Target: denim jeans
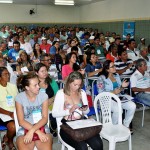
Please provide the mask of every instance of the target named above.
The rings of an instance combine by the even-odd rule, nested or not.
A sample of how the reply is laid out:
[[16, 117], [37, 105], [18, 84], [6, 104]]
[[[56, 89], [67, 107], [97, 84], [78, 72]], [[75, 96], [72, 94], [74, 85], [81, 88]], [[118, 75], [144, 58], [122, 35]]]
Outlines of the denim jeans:
[[[126, 127], [130, 127], [129, 126], [134, 116], [134, 112], [135, 114], [136, 107], [135, 103], [131, 101], [126, 101], [128, 102], [121, 103], [122, 107], [122, 109], [124, 109], [126, 111], [124, 121], [123, 119], [123, 123]], [[118, 122], [118, 117], [119, 113], [118, 110], [118, 106], [117, 102], [116, 102], [112, 100], [112, 120], [113, 124], [117, 124]]]
[[136, 95], [136, 99], [137, 97], [138, 101], [143, 103], [148, 106], [150, 106], [150, 94], [142, 92], [141, 92], [137, 94]]

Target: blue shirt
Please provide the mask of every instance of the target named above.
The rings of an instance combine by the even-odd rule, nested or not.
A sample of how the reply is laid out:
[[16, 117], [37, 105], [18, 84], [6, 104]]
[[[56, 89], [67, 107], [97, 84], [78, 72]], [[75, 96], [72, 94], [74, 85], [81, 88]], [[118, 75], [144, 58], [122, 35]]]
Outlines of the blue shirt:
[[[97, 81], [97, 84], [98, 85], [101, 80], [103, 81], [103, 83], [104, 91], [109, 92], [113, 91], [114, 89], [113, 82], [108, 78], [107, 78], [103, 75], [101, 75]], [[115, 73], [117, 74], [114, 74], [114, 79], [115, 77], [118, 87], [117, 85], [118, 89], [121, 85], [121, 80], [119, 74]], [[98, 90], [99, 92], [99, 87], [97, 86]]]
[[55, 55], [56, 54], [56, 50], [55, 46], [52, 46], [50, 49], [50, 54]]
[[88, 39], [82, 39], [80, 44], [81, 46], [85, 46], [85, 43], [90, 41], [86, 40]]
[[[96, 71], [94, 70], [97, 69], [103, 68], [102, 67], [100, 63], [96, 63], [96, 65], [95, 66], [90, 64], [87, 64], [86, 68], [85, 69], [86, 74], [87, 73]], [[94, 76], [98, 76], [96, 73]]]
[[9, 58], [14, 60], [15, 62], [19, 56], [19, 51], [21, 50], [17, 51], [13, 48], [9, 50], [8, 55]]

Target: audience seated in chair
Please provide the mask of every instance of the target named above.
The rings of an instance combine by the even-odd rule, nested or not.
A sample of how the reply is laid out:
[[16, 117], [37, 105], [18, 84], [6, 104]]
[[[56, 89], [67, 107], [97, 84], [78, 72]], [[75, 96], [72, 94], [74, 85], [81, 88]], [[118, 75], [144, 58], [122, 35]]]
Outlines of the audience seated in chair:
[[145, 60], [143, 59], [138, 59], [136, 62], [136, 68], [137, 68], [136, 70], [132, 75], [130, 79], [131, 87], [132, 91], [134, 92], [135, 96], [138, 100], [139, 101], [143, 103], [148, 106], [150, 106], [150, 80], [149, 73], [147, 73], [147, 64]]
[[6, 146], [7, 143], [10, 150], [14, 147], [13, 142], [13, 138], [15, 135], [15, 126], [13, 113], [15, 106], [15, 100], [14, 102], [15, 97], [17, 94], [17, 87], [9, 82], [10, 75], [8, 71], [5, 67], [0, 67], [0, 114], [2, 114], [6, 115], [10, 117], [10, 120], [8, 120], [4, 121], [5, 116], [4, 115], [1, 119], [0, 117], [0, 124], [5, 126], [7, 127], [7, 131], [6, 135], [4, 135], [2, 142], [2, 150], [3, 150], [7, 147]]
[[[55, 98], [52, 113], [54, 117], [58, 118], [62, 117], [62, 122], [63, 122], [79, 119], [81, 118], [81, 115], [78, 114], [81, 114], [86, 115], [89, 111], [88, 103], [86, 93], [82, 90], [81, 90], [83, 83], [82, 75], [78, 72], [71, 72], [66, 81], [66, 83], [64, 89], [58, 91]], [[59, 133], [63, 141], [77, 150], [87, 150], [87, 143], [92, 149], [97, 150], [102, 150], [103, 148], [102, 140], [101, 139], [99, 135], [99, 134], [91, 138], [84, 141], [78, 142], [77, 142], [69, 137], [61, 128]], [[82, 108], [80, 107], [83, 105], [87, 105], [86, 107]], [[60, 100], [61, 97], [61, 102]]]
[[[17, 95], [15, 99], [16, 101], [16, 111], [18, 120], [20, 127], [18, 131], [16, 136], [17, 136], [16, 142], [18, 150], [25, 150], [29, 149], [33, 150], [35, 146], [37, 149], [52, 150], [52, 138], [50, 134], [49, 128], [47, 124], [48, 120], [48, 95], [39, 91], [39, 84], [38, 86], [39, 81], [37, 75], [30, 73], [29, 74], [20, 76], [17, 81], [17, 84], [19, 88], [22, 92], [21, 92]], [[35, 140], [33, 140], [35, 133], [36, 133], [39, 139]], [[39, 129], [44, 127], [45, 133], [41, 130]], [[25, 130], [27, 130], [27, 132], [25, 135]]]
[[[116, 68], [113, 62], [109, 60], [106, 60], [103, 65], [103, 69], [101, 74], [102, 74], [97, 81], [97, 83], [98, 91], [102, 92], [102, 87], [103, 89], [103, 91], [111, 92], [117, 95], [118, 95], [122, 102], [121, 105], [123, 107], [121, 108], [126, 110], [126, 115], [124, 121], [123, 119], [123, 124], [127, 127], [129, 127], [129, 125], [131, 122], [134, 116], [135, 111], [136, 107], [135, 103], [131, 101], [132, 97], [128, 95], [122, 94], [120, 93], [124, 90], [122, 89], [126, 87], [129, 85], [129, 82], [124, 81], [121, 83], [120, 77], [116, 72]], [[117, 124], [118, 118], [118, 113], [117, 104], [114, 99], [113, 101], [112, 99], [112, 103], [113, 107], [111, 108], [112, 110], [112, 120], [113, 124]], [[103, 81], [103, 83], [100, 82]]]

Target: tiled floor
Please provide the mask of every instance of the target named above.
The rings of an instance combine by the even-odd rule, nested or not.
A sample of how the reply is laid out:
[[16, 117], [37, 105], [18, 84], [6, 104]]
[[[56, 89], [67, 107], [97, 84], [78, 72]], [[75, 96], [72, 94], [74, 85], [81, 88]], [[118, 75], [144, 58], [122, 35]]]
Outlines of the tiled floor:
[[[141, 127], [141, 123], [142, 111], [137, 111], [135, 114], [135, 116], [133, 120], [133, 124], [134, 134], [132, 136], [132, 150], [150, 150], [150, 110], [146, 110], [145, 112], [145, 116], [144, 127]], [[116, 150], [128, 150], [128, 142], [120, 142], [122, 143], [117, 143], [116, 146]], [[53, 150], [61, 150], [61, 144], [59, 143], [58, 142], [57, 138], [54, 138], [53, 141]], [[108, 150], [109, 149], [108, 142], [105, 140], [103, 140], [104, 150]]]

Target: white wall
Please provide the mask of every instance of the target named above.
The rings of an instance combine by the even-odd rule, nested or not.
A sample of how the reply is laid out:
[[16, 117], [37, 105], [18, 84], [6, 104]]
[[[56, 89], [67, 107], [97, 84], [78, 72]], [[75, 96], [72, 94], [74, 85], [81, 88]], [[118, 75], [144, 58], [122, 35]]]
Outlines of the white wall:
[[149, 13], [150, 15], [150, 0], [106, 0], [95, 3], [78, 7], [76, 6], [59, 6], [41, 5], [37, 5], [37, 14], [32, 15], [29, 15], [29, 10], [36, 7], [35, 5], [27, 5], [5, 4], [0, 4], [0, 23], [80, 23], [97, 22], [101, 22], [123, 20], [145, 19], [150, 18]]
[[103, 1], [95, 3], [89, 5], [85, 5], [80, 7], [80, 22], [85, 22], [83, 23], [90, 22], [101, 22], [123, 20], [144, 19], [149, 19], [150, 17], [150, 7], [149, 9], [150, 4], [150, 0], [106, 0], [104, 1]]
[[41, 5], [37, 5], [37, 13], [33, 15], [29, 15], [29, 10], [36, 7], [35, 5], [25, 5], [7, 4], [0, 4], [0, 23], [74, 23], [79, 22], [79, 10], [78, 12], [79, 7], [70, 6], [70, 7], [63, 6], [59, 6]]

